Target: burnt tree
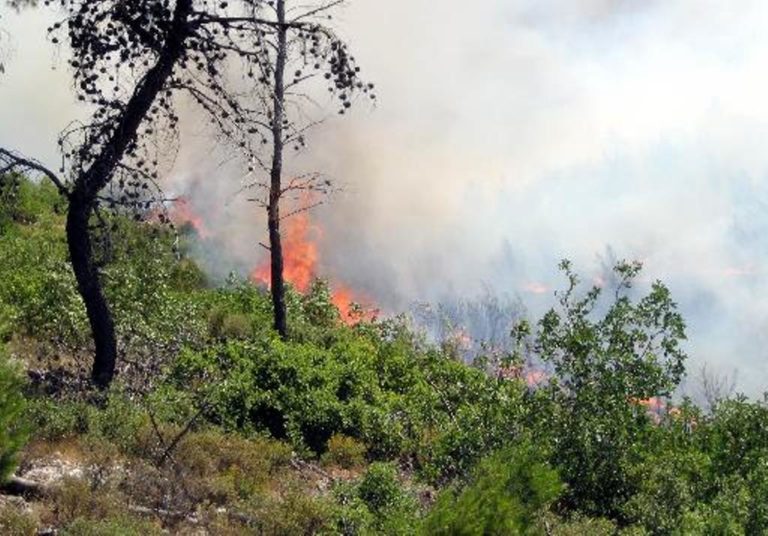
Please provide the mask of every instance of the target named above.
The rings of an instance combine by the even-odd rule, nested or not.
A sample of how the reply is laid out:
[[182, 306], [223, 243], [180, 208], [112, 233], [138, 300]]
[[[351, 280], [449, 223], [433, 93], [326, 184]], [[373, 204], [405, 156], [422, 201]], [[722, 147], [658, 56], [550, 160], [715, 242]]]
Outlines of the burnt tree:
[[[296, 152], [305, 147], [307, 132], [324, 120], [323, 114], [312, 114], [319, 105], [313, 94], [326, 92], [337, 101], [339, 114], [344, 115], [361, 95], [375, 101], [374, 86], [362, 80], [359, 68], [347, 45], [326, 22], [332, 18], [332, 12], [347, 2], [342, 0], [310, 4], [297, 1], [275, 0], [270, 7], [271, 30], [265, 33], [262, 46], [254, 50], [253, 61], [260, 81], [268, 90], [261, 98], [261, 107], [266, 110], [266, 121], [270, 131], [260, 140], [264, 149], [254, 155], [248, 172], [258, 176], [245, 187], [262, 191], [261, 195], [251, 198], [266, 209], [269, 239], [270, 265], [270, 283], [275, 329], [284, 339], [288, 335], [288, 324], [285, 298], [284, 255], [281, 237], [281, 220], [320, 203], [313, 194], [327, 194], [332, 188], [331, 181], [320, 173], [308, 172], [286, 177], [284, 167], [287, 151]], [[281, 216], [281, 201], [290, 194], [299, 199], [299, 206]]]
[[272, 93], [272, 84], [264, 77], [275, 70], [264, 63], [266, 42], [294, 30], [302, 35], [330, 35], [314, 20], [317, 13], [307, 13], [302, 18], [288, 22], [273, 1], [259, 0], [214, 1], [200, 0], [47, 0], [43, 4], [59, 8], [63, 18], [49, 29], [49, 40], [67, 47], [77, 98], [93, 111], [87, 124], [75, 124], [59, 137], [63, 159], [57, 174], [6, 149], [0, 155], [0, 169], [41, 171], [57, 183], [68, 200], [66, 231], [72, 267], [86, 308], [95, 346], [92, 379], [96, 385], [107, 387], [114, 377], [117, 358], [115, 326], [94, 255], [94, 215], [101, 209], [129, 209], [139, 213], [150, 209], [154, 202], [163, 148], [177, 136], [180, 118], [175, 109], [180, 98], [190, 99], [208, 116], [218, 140], [238, 148], [244, 162], [256, 162], [267, 135], [280, 137], [283, 127], [263, 100]]

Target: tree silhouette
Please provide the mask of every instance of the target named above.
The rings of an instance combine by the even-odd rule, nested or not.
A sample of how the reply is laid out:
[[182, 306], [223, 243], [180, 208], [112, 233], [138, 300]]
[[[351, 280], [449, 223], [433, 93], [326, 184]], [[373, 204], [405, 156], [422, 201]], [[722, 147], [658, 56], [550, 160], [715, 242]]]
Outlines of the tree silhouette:
[[[6, 148], [0, 155], [0, 173], [24, 170], [40, 171], [57, 183], [68, 202], [66, 230], [70, 260], [87, 312], [95, 345], [92, 379], [96, 385], [107, 387], [114, 377], [117, 355], [114, 321], [99, 278], [99, 268], [94, 256], [94, 219], [99, 210], [125, 207], [138, 211], [150, 209], [159, 191], [157, 184], [162, 150], [177, 137], [180, 118], [175, 109], [181, 94], [191, 99], [207, 115], [220, 141], [236, 147], [244, 162], [257, 163], [269, 135], [276, 149], [272, 167], [273, 185], [280, 182], [282, 148], [286, 142], [300, 142], [299, 134], [284, 123], [283, 105], [263, 106], [272, 95], [272, 103], [283, 103], [289, 86], [273, 96], [288, 63], [288, 53], [301, 42], [312, 56], [328, 62], [338, 91], [347, 90], [356, 79], [348, 57], [332, 34], [318, 20], [339, 1], [320, 5], [288, 20], [284, 3], [264, 0], [45, 0], [43, 4], [60, 8], [63, 18], [48, 30], [51, 42], [66, 44], [71, 52], [69, 62], [78, 99], [93, 110], [88, 123], [75, 123], [61, 135], [62, 164], [57, 173]], [[273, 255], [280, 252], [279, 235], [273, 248]], [[270, 193], [273, 207], [281, 196]], [[273, 208], [273, 222], [280, 216]]]
[[[246, 187], [261, 192], [250, 199], [259, 203], [267, 212], [270, 260], [270, 283], [273, 306], [275, 328], [284, 339], [288, 332], [285, 298], [284, 259], [280, 228], [282, 219], [319, 204], [314, 194], [327, 194], [332, 187], [331, 180], [319, 173], [313, 172], [303, 173], [286, 180], [284, 169], [286, 152], [300, 150], [306, 146], [307, 132], [324, 120], [311, 113], [318, 105], [312, 94], [326, 91], [337, 100], [339, 114], [344, 115], [361, 95], [375, 101], [374, 85], [363, 81], [357, 64], [348, 47], [324, 21], [332, 19], [332, 12], [347, 2], [339, 0], [310, 4], [285, 0], [275, 0], [272, 25], [275, 30], [264, 33], [262, 46], [253, 51], [253, 73], [248, 73], [269, 86], [262, 98], [261, 107], [266, 110], [268, 131], [261, 141], [265, 150], [255, 155], [248, 172], [263, 173], [264, 178], [257, 178]], [[302, 205], [288, 214], [281, 215], [281, 202], [286, 196], [296, 193]]]

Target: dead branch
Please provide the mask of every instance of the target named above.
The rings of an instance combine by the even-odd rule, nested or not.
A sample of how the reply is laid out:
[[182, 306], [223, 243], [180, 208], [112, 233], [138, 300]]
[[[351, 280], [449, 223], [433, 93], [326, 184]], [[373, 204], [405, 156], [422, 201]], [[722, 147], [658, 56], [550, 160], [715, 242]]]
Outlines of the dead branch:
[[69, 191], [64, 184], [55, 173], [36, 160], [24, 157], [17, 153], [0, 147], [0, 175], [8, 173], [15, 173], [36, 172], [41, 174], [50, 180], [64, 197], [69, 197]]
[[20, 496], [28, 498], [35, 498], [50, 494], [51, 488], [41, 483], [26, 479], [17, 476], [13, 476], [4, 484], [0, 485], [0, 493], [13, 496]]

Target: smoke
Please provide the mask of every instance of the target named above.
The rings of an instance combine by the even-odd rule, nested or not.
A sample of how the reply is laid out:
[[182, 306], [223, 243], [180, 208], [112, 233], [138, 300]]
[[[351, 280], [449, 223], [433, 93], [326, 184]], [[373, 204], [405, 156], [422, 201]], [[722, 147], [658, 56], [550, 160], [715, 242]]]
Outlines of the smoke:
[[[519, 297], [534, 316], [553, 304], [552, 291], [564, 284], [555, 267], [560, 257], [570, 257], [588, 282], [603, 274], [603, 265], [610, 256], [644, 260], [643, 285], [657, 278], [668, 283], [689, 322], [691, 370], [708, 363], [712, 372], [739, 370], [738, 388], [756, 396], [768, 385], [766, 341], [768, 274], [768, 190], [765, 183], [768, 155], [761, 143], [768, 135], [767, 4], [756, 0], [728, 3], [712, 0], [506, 0], [429, 2], [425, 0], [356, 0], [337, 19], [367, 77], [376, 82], [380, 103], [375, 110], [359, 105], [349, 117], [331, 119], [309, 136], [310, 149], [292, 162], [293, 169], [323, 171], [345, 188], [311, 215], [323, 231], [320, 240], [320, 271], [376, 299], [385, 310], [400, 311], [415, 301], [435, 302], [493, 294]], [[206, 243], [201, 255], [208, 270], [222, 277], [232, 269], [245, 274], [263, 259], [266, 236], [262, 212], [237, 190], [249, 179], [215, 149], [201, 124], [188, 113], [179, 156], [165, 186], [173, 193], [185, 194], [219, 238]], [[17, 50], [0, 82], [0, 143], [53, 159], [54, 133], [76, 114], [61, 71], [50, 72], [51, 50], [41, 39], [39, 16], [27, 14], [2, 19], [15, 36]]]

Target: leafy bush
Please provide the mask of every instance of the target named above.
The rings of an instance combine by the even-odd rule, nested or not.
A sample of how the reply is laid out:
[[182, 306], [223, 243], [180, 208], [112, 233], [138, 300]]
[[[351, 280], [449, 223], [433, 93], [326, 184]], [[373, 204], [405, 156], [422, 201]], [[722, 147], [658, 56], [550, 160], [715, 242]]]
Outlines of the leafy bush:
[[326, 499], [319, 497], [315, 497], [298, 489], [294, 489], [282, 494], [278, 499], [266, 499], [254, 513], [257, 521], [254, 532], [243, 531], [247, 534], [252, 533], [277, 536], [288, 535], [332, 534], [333, 512], [333, 505]]
[[698, 501], [702, 477], [707, 474], [710, 463], [707, 456], [695, 451], [687, 452], [681, 450], [662, 453], [656, 456], [649, 456], [647, 461], [639, 464], [632, 470], [637, 472], [638, 490], [627, 502], [624, 508], [624, 516], [633, 522], [643, 526], [654, 534], [672, 533], [681, 525], [685, 513], [696, 505]]
[[337, 531], [342, 534], [378, 534], [407, 535], [412, 534], [419, 521], [419, 510], [417, 500], [402, 482], [394, 465], [390, 463], [375, 462], [371, 464], [358, 482], [337, 484], [334, 490], [335, 505], [334, 522]]
[[19, 175], [12, 174], [0, 175], [0, 231], [7, 231], [13, 222], [24, 225], [31, 225], [43, 220], [50, 219], [52, 214], [58, 211], [62, 199], [54, 185], [46, 181], [36, 184]]
[[17, 453], [24, 443], [27, 436], [26, 429], [23, 422], [24, 402], [22, 394], [23, 383], [20, 368], [8, 359], [4, 349], [0, 345], [0, 482], [5, 481], [15, 468]]
[[371, 465], [364, 475], [358, 489], [358, 493], [362, 501], [374, 512], [381, 512], [387, 510], [400, 508], [402, 503], [407, 500], [402, 491], [400, 482], [399, 482], [396, 469], [393, 465], [388, 463], [376, 462]]
[[329, 439], [325, 453], [322, 459], [325, 464], [338, 466], [347, 469], [351, 469], [363, 465], [367, 449], [366, 446], [353, 438], [340, 434], [335, 434]]
[[17, 334], [33, 335], [75, 344], [83, 344], [86, 336], [86, 320], [82, 302], [76, 291], [74, 278], [66, 261], [66, 246], [62, 235], [43, 229], [34, 228], [0, 235], [0, 249], [3, 253], [3, 262], [0, 266], [0, 277], [4, 283], [0, 287], [0, 301], [6, 310], [5, 314], [15, 326]]
[[711, 454], [715, 472], [719, 475], [737, 474], [744, 477], [768, 457], [768, 397], [762, 401], [749, 401], [743, 395], [731, 400], [724, 401], [715, 408], [708, 425], [699, 432], [707, 449]]
[[246, 315], [238, 313], [229, 313], [225, 308], [221, 307], [213, 310], [209, 316], [208, 325], [208, 331], [210, 336], [214, 339], [239, 339], [244, 340], [253, 337], [253, 330], [250, 319]]
[[[572, 519], [564, 521], [558, 519], [553, 516], [546, 516], [542, 521], [545, 528], [548, 527], [548, 534], [555, 536], [614, 536], [619, 533], [616, 524], [609, 520], [601, 518], [589, 518], [576, 516]], [[623, 530], [620, 534], [628, 536]]]
[[23, 511], [19, 507], [8, 504], [0, 505], [0, 534], [7, 536], [37, 536], [39, 521], [32, 513]]
[[185, 468], [186, 478], [197, 481], [193, 483], [188, 479], [187, 485], [192, 489], [197, 489], [197, 501], [207, 501], [213, 504], [224, 504], [250, 498], [260, 493], [270, 479], [287, 466], [291, 458], [290, 447], [272, 440], [260, 439], [247, 440], [237, 436], [224, 434], [214, 430], [187, 435], [180, 443], [174, 453], [174, 459], [177, 466]]
[[[449, 478], [469, 469], [477, 459], [516, 433], [523, 409], [520, 403], [525, 389], [520, 382], [508, 382], [488, 377], [483, 371], [465, 366], [433, 350], [422, 350], [412, 343], [384, 338], [381, 325], [363, 336], [348, 328], [339, 331], [323, 347], [312, 343], [284, 342], [275, 337], [244, 341], [232, 340], [209, 346], [201, 351], [187, 349], [181, 352], [170, 373], [167, 397], [174, 398], [172, 390], [194, 392], [208, 420], [227, 429], [248, 432], [265, 431], [277, 438], [288, 438], [299, 448], [306, 447], [319, 454], [323, 454], [332, 435], [343, 434], [365, 443], [372, 458], [382, 458], [413, 455], [424, 470], [438, 478]], [[425, 444], [431, 430], [440, 430], [435, 445]]]
[[618, 263], [615, 269], [616, 288], [607, 303], [601, 299], [605, 293], [603, 288], [594, 285], [584, 296], [577, 296], [579, 277], [573, 273], [569, 261], [561, 264], [569, 283], [565, 292], [559, 294], [559, 307], [548, 312], [540, 321], [536, 333], [530, 339], [526, 324], [517, 329], [518, 341], [524, 342], [519, 359], [531, 359], [551, 367], [551, 379], [538, 390], [536, 401], [541, 441], [553, 446], [553, 463], [560, 468], [568, 489], [564, 498], [568, 505], [586, 514], [617, 519], [624, 504], [635, 491], [635, 484], [630, 477], [629, 468], [640, 460], [643, 452], [637, 447], [648, 442], [653, 425], [642, 402], [669, 395], [678, 384], [684, 371], [685, 354], [680, 346], [685, 337], [684, 323], [668, 290], [659, 282], [655, 282], [647, 295], [634, 302], [629, 295], [634, 281], [641, 269], [640, 263]]
[[102, 520], [126, 515], [126, 502], [123, 495], [113, 489], [95, 489], [84, 479], [66, 478], [56, 487], [52, 498], [54, 507], [55, 520], [58, 526], [67, 526], [80, 520]]
[[52, 441], [74, 436], [88, 431], [89, 427], [88, 418], [89, 410], [87, 404], [80, 402], [59, 402], [51, 399], [33, 398], [27, 404], [27, 419], [31, 426], [33, 433], [33, 438]]
[[205, 288], [207, 284], [207, 279], [205, 274], [199, 266], [193, 261], [187, 258], [182, 258], [179, 262], [173, 264], [170, 274], [170, 285], [173, 290], [179, 292], [191, 292]]
[[538, 533], [538, 520], [548, 506], [557, 499], [563, 489], [556, 470], [550, 467], [532, 445], [524, 444], [517, 447], [499, 452], [480, 463], [470, 484], [462, 490], [449, 489], [443, 493], [425, 521], [426, 534], [499, 535]]
[[[133, 518], [124, 506], [130, 502], [195, 513], [208, 531], [215, 534], [265, 533], [414, 534], [422, 522], [425, 533], [676, 534], [768, 534], [768, 402], [738, 398], [719, 401], [708, 414], [687, 401], [673, 407], [670, 398], [683, 373], [685, 326], [666, 287], [657, 281], [643, 294], [633, 287], [640, 264], [618, 263], [612, 289], [589, 288], [583, 293], [569, 263], [562, 263], [568, 282], [556, 305], [533, 328], [522, 322], [515, 331], [516, 353], [491, 352], [467, 366], [458, 347], [431, 345], [403, 317], [344, 325], [325, 282], [316, 282], [305, 296], [289, 289], [290, 339], [282, 342], [271, 330], [271, 302], [264, 289], [234, 277], [219, 288], [210, 288], [195, 261], [177, 255], [169, 232], [112, 214], [96, 245], [108, 296], [114, 310], [125, 367], [120, 388], [109, 394], [57, 392], [57, 400], [33, 393], [22, 418], [20, 371], [0, 357], [0, 476], [7, 476], [24, 435], [20, 421], [31, 424], [36, 451], [71, 446], [84, 466], [84, 480], [66, 482], [49, 501], [51, 522], [73, 534], [151, 533], [157, 527]], [[50, 356], [63, 368], [90, 352], [87, 321], [69, 268], [58, 194], [46, 184], [0, 179], [0, 346], [7, 342], [15, 355], [45, 364]], [[334, 484], [328, 489], [292, 466], [293, 451], [329, 464], [364, 471], [359, 480]], [[6, 508], [0, 511], [0, 533], [29, 533], [36, 520]], [[533, 364], [545, 380], [532, 387], [525, 384], [523, 363]], [[194, 421], [169, 460], [159, 461], [169, 442]], [[414, 499], [412, 477], [422, 486], [421, 505]], [[427, 511], [434, 490], [439, 498], [431, 513]], [[243, 513], [242, 519], [225, 514], [221, 507]], [[182, 523], [167, 530], [193, 530]], [[407, 468], [408, 479], [395, 468]]]

